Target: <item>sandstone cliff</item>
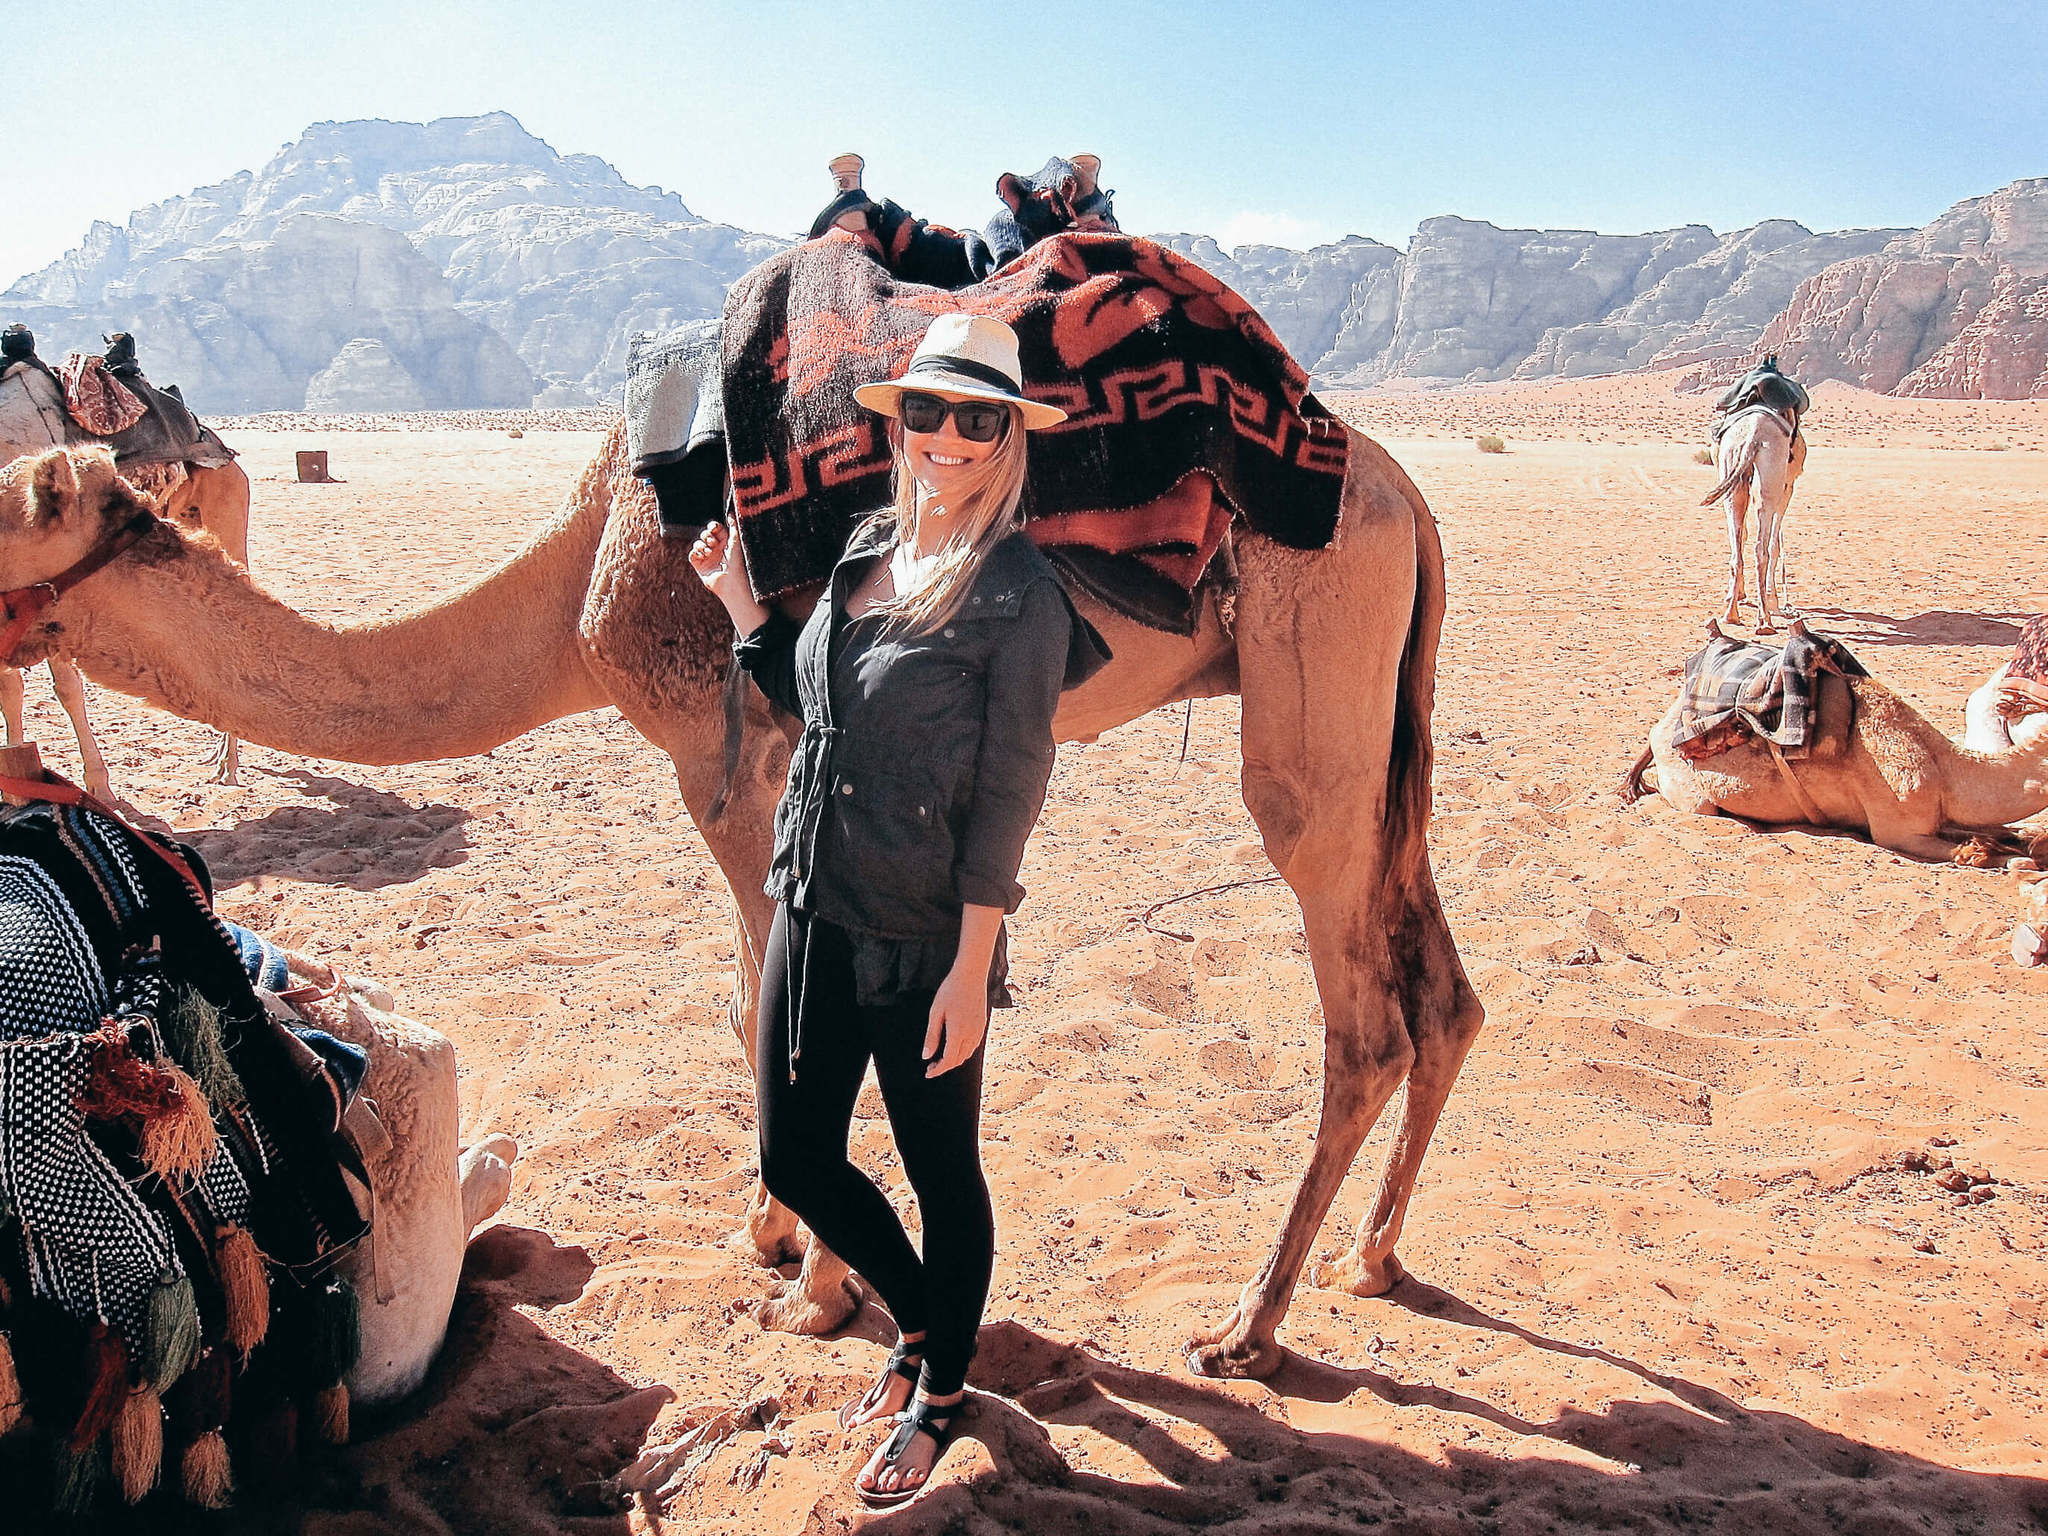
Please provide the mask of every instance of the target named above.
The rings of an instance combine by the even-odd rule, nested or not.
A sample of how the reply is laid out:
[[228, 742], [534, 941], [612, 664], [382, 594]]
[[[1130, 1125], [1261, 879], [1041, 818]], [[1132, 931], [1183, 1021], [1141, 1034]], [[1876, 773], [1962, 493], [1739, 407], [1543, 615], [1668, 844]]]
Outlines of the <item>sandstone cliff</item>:
[[1898, 230], [1816, 234], [1787, 219], [1721, 236], [1701, 225], [1639, 235], [1605, 235], [1584, 231], [1505, 230], [1481, 221], [1444, 217], [1424, 221], [1404, 252], [1357, 237], [1302, 253], [1254, 246], [1226, 254], [1206, 235], [1167, 235], [1160, 239], [1218, 273], [1258, 306], [1282, 339], [1322, 385], [1359, 387], [1398, 379], [1461, 382], [1585, 375], [1692, 361], [1702, 356], [1747, 355], [1800, 281], [1843, 257], [1879, 249]]
[[1767, 328], [1758, 346], [1777, 351], [1787, 370], [1808, 381], [1836, 378], [1879, 392], [1951, 398], [2048, 398], [2048, 178], [2019, 181], [1997, 192], [1960, 202], [1924, 229], [1902, 233], [1877, 251], [1830, 266], [1799, 285], [1788, 306]]
[[[414, 124], [368, 121], [315, 124], [261, 168], [137, 211], [122, 227], [96, 223], [76, 250], [0, 295], [0, 323], [20, 317], [47, 334], [50, 351], [89, 344], [102, 330], [135, 330], [146, 367], [206, 410], [434, 408], [616, 400], [631, 334], [719, 313], [728, 284], [788, 240], [704, 220], [662, 188], [633, 186], [596, 156], [560, 154], [503, 113]], [[1731, 374], [1768, 343], [1798, 372], [1909, 393], [2048, 393], [2048, 180], [1959, 204], [1926, 229], [1816, 232], [1782, 218], [1721, 235], [1701, 224], [1635, 235], [1512, 228], [1452, 216], [1425, 220], [1403, 250], [1357, 235], [1303, 252], [1253, 244], [1228, 253], [1206, 234], [1156, 236], [1216, 272], [1254, 303], [1322, 386], [1570, 377], [1645, 367], [1690, 367], [1702, 383]], [[918, 209], [955, 224], [975, 224], [988, 209]]]

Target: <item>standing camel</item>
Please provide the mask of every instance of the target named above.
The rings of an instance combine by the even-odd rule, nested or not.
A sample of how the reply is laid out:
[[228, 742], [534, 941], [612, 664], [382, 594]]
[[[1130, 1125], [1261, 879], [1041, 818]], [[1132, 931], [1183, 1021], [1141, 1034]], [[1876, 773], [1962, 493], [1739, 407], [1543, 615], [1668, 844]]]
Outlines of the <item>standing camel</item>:
[[1738, 624], [1745, 587], [1743, 554], [1744, 532], [1754, 493], [1757, 524], [1754, 548], [1759, 633], [1775, 633], [1779, 619], [1790, 615], [1782, 600], [1783, 522], [1795, 484], [1806, 462], [1806, 444], [1794, 418], [1772, 406], [1757, 403], [1729, 417], [1713, 451], [1721, 480], [1699, 505], [1709, 506], [1725, 498], [1730, 554], [1730, 578], [1722, 623]]
[[[247, 474], [233, 460], [216, 467], [176, 464], [142, 466], [122, 471], [160, 515], [174, 520], [186, 529], [210, 535], [231, 558], [246, 567], [251, 493]], [[109, 770], [89, 721], [83, 678], [75, 666], [54, 651], [45, 658], [54, 693], [71, 722], [80, 752], [84, 788], [105, 801], [114, 799]], [[25, 741], [25, 689], [21, 670], [0, 660], [0, 745], [17, 746]], [[239, 743], [234, 734], [223, 732], [209, 760], [210, 782], [233, 785], [238, 782]], [[0, 458], [11, 456], [11, 445], [0, 444]]]
[[[247, 566], [250, 492], [248, 476], [230, 456], [217, 465], [168, 461], [125, 465], [121, 473], [151, 501], [157, 514], [211, 535], [232, 558]], [[13, 396], [0, 411], [0, 463], [44, 451], [50, 446], [94, 440], [69, 414], [58, 379], [32, 355], [34, 339], [23, 326], [8, 327], [8, 346], [0, 363], [0, 381]], [[79, 746], [85, 787], [98, 798], [113, 799], [109, 772], [89, 722], [83, 678], [69, 662], [54, 654], [47, 658], [53, 689], [70, 720]], [[0, 744], [17, 747], [25, 741], [24, 690], [21, 672], [0, 660]], [[237, 739], [224, 733], [210, 761], [212, 782], [236, 784], [240, 756]], [[218, 438], [194, 421], [202, 440], [222, 448]]]
[[[1063, 700], [1054, 728], [1062, 740], [1087, 739], [1177, 699], [1242, 695], [1242, 790], [1274, 867], [1297, 894], [1325, 1020], [1324, 1082], [1317, 1137], [1274, 1247], [1227, 1319], [1194, 1335], [1190, 1364], [1213, 1375], [1268, 1375], [1283, 1358], [1274, 1336], [1323, 1220], [1359, 1149], [1397, 1088], [1407, 1084], [1404, 1112], [1375, 1197], [1346, 1252], [1314, 1273], [1315, 1283], [1379, 1295], [1402, 1277], [1395, 1246], [1427, 1143], [1483, 1018], [1440, 907], [1427, 852], [1435, 662], [1444, 608], [1442, 552], [1433, 516], [1405, 474], [1375, 442], [1353, 433], [1337, 535], [1328, 549], [1297, 551], [1240, 529], [1234, 622], [1211, 601], [1190, 637], [1147, 629], [1076, 593], [1117, 660]], [[663, 541], [654, 496], [632, 476], [622, 426], [614, 428], [555, 518], [494, 572], [429, 606], [395, 618], [335, 628], [303, 617], [268, 595], [212, 545], [160, 524], [61, 599], [29, 630], [16, 660], [61, 649], [98, 683], [284, 751], [385, 765], [481, 753], [552, 719], [610, 704], [673, 759], [682, 796], [732, 889], [739, 914], [734, 1024], [748, 1023], [772, 907], [762, 890], [788, 746], [755, 695], [731, 802], [716, 819], [708, 812], [724, 781], [721, 693], [730, 651], [730, 621], [688, 567], [683, 541]], [[0, 471], [0, 592], [48, 579], [96, 553], [137, 504], [103, 453], [66, 450]], [[856, 1306], [842, 1264], [813, 1242], [793, 1285], [763, 1308], [763, 1324], [811, 1333], [839, 1327]], [[794, 1252], [795, 1218], [756, 1190], [746, 1228], [764, 1264]]]

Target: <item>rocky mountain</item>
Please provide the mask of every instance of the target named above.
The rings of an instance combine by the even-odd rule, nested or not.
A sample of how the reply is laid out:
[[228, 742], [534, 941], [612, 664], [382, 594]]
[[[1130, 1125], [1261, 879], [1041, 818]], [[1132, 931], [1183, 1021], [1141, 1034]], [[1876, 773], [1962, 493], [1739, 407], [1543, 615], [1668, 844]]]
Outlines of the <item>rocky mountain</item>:
[[697, 218], [674, 193], [632, 185], [596, 156], [559, 154], [505, 113], [416, 124], [367, 121], [316, 124], [263, 167], [136, 212], [122, 228], [97, 222], [79, 248], [0, 294], [0, 311], [51, 335], [55, 346], [83, 345], [103, 330], [132, 329], [153, 377], [179, 381], [194, 404], [214, 412], [306, 408], [317, 375], [322, 409], [366, 408], [380, 380], [392, 386], [385, 408], [527, 405], [539, 394], [553, 404], [586, 404], [619, 386], [630, 332], [718, 313], [731, 279], [787, 242]]
[[2048, 398], [2048, 178], [2019, 181], [1994, 193], [1960, 202], [1922, 230], [1903, 232], [1874, 252], [1830, 266], [1800, 284], [1785, 310], [1771, 321], [1759, 345], [1777, 350], [1784, 366], [1805, 380], [1836, 378], [1884, 393], [1951, 398]]
[[1405, 252], [1358, 237], [1303, 253], [1252, 246], [1227, 255], [1207, 236], [1169, 235], [1163, 241], [1215, 271], [1257, 304], [1280, 336], [1324, 386], [1368, 386], [1396, 379], [1467, 382], [1596, 374], [1748, 353], [1802, 279], [1845, 257], [1877, 250], [1898, 230], [1816, 234], [1782, 219], [1721, 236], [1700, 225], [1641, 235], [1612, 236], [1580, 231], [1504, 230], [1480, 221], [1445, 216], [1423, 222]]
[[[696, 217], [673, 192], [632, 185], [596, 156], [560, 154], [504, 113], [423, 123], [317, 123], [260, 169], [138, 211], [121, 227], [96, 223], [76, 251], [0, 293], [0, 320], [27, 319], [58, 351], [117, 328], [137, 333], [145, 367], [208, 411], [574, 405], [619, 396], [630, 335], [718, 313], [732, 279], [789, 242]], [[1238, 288], [1323, 386], [1541, 378], [1690, 365], [1702, 378], [1731, 370], [1768, 339], [1808, 373], [1912, 392], [2041, 392], [2048, 316], [2048, 180], [1962, 203], [1927, 229], [1817, 233], [1784, 219], [1721, 235], [1700, 224], [1638, 235], [1511, 229], [1453, 216], [1425, 220], [1403, 250], [1357, 236], [1302, 252], [1258, 244], [1227, 252], [1205, 234], [1158, 235]], [[972, 210], [927, 210], [957, 221]]]

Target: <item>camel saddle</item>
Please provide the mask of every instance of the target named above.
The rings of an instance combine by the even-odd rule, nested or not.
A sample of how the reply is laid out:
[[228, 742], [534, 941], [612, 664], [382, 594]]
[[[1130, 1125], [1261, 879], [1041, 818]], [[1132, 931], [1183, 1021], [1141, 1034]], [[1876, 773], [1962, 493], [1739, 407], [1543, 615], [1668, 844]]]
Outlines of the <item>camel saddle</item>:
[[1859, 678], [1870, 674], [1841, 643], [1794, 621], [1782, 648], [1731, 637], [1710, 620], [1710, 642], [1687, 661], [1680, 691], [1680, 721], [1673, 735], [1673, 747], [1690, 760], [1706, 759], [1748, 740], [1758, 740], [1784, 759], [1837, 756], [1846, 748], [1854, 710], [1839, 713], [1820, 707], [1825, 677]]
[[1779, 370], [1776, 354], [1767, 356], [1727, 390], [1716, 403], [1716, 416], [1710, 428], [1710, 439], [1717, 443], [1735, 417], [1752, 408], [1764, 408], [1779, 416], [1796, 436], [1802, 416], [1811, 406], [1810, 396], [1802, 386]]
[[10, 357], [0, 368], [0, 463], [52, 447], [104, 442], [123, 468], [177, 463], [213, 469], [231, 462], [237, 455], [192, 413], [175, 384], [158, 389], [132, 361], [132, 350], [121, 365], [106, 364], [104, 372], [142, 406], [141, 414], [123, 429], [104, 438], [85, 429], [67, 409], [59, 374], [30, 352]]

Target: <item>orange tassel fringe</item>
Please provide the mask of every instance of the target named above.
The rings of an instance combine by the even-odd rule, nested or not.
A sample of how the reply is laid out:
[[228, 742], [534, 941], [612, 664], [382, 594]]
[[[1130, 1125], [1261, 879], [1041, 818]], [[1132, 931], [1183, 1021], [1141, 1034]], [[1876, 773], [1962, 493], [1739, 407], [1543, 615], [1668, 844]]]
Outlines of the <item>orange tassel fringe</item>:
[[161, 1400], [154, 1391], [145, 1387], [130, 1394], [112, 1428], [111, 1441], [112, 1467], [126, 1503], [137, 1504], [155, 1487], [160, 1477], [163, 1449], [163, 1412]]
[[122, 1337], [103, 1321], [95, 1321], [89, 1331], [89, 1361], [90, 1383], [84, 1408], [70, 1438], [70, 1448], [74, 1455], [83, 1455], [101, 1434], [112, 1426], [124, 1406], [128, 1393], [128, 1365], [126, 1348]]
[[337, 1385], [322, 1390], [315, 1399], [315, 1432], [324, 1443], [333, 1446], [344, 1446], [349, 1442], [351, 1398], [346, 1385]]
[[171, 1080], [171, 1107], [163, 1113], [144, 1121], [141, 1131], [142, 1160], [151, 1171], [164, 1178], [193, 1177], [201, 1173], [214, 1156], [217, 1145], [217, 1133], [205, 1097], [191, 1076], [173, 1063], [159, 1069]]
[[266, 1267], [261, 1254], [247, 1228], [227, 1224], [217, 1231], [215, 1256], [225, 1300], [227, 1341], [245, 1358], [264, 1340], [269, 1321], [270, 1299]]
[[17, 1427], [23, 1416], [23, 1399], [17, 1372], [7, 1335], [0, 1332], [0, 1436], [4, 1436]]
[[217, 1429], [200, 1434], [183, 1452], [181, 1472], [184, 1497], [194, 1506], [209, 1510], [220, 1510], [227, 1507], [234, 1489], [230, 1456], [225, 1440]]
[[94, 1057], [78, 1104], [89, 1119], [127, 1123], [139, 1129], [144, 1164], [164, 1178], [196, 1176], [213, 1156], [217, 1140], [210, 1107], [195, 1080], [173, 1061], [151, 1064], [136, 1055], [126, 1029], [110, 1018], [90, 1036]]

